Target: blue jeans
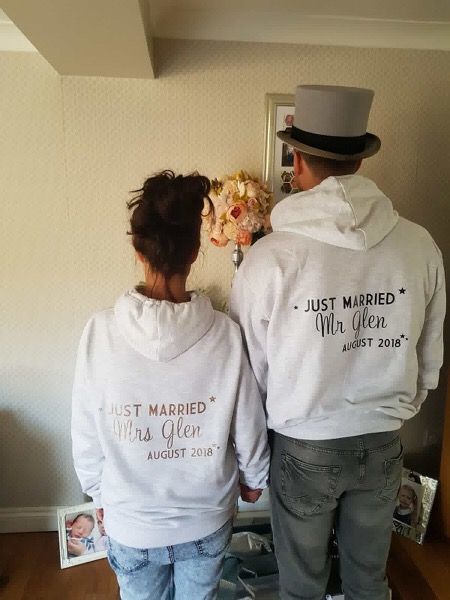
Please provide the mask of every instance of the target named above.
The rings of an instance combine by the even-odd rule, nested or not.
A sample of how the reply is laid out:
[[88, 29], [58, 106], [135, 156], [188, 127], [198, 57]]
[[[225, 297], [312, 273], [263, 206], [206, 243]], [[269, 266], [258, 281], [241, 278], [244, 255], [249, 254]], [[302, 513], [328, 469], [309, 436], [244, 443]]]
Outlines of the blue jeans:
[[280, 572], [280, 599], [323, 600], [330, 571], [328, 547], [333, 526], [337, 533], [342, 583], [346, 600], [388, 600], [389, 594], [385, 571], [392, 533], [392, 517], [401, 480], [402, 449], [398, 431], [331, 440], [311, 441], [294, 439], [275, 433], [272, 440], [272, 454], [270, 491], [274, 540]]
[[125, 546], [110, 538], [108, 544], [108, 560], [117, 577], [120, 589], [121, 600], [213, 600], [217, 597], [225, 553], [230, 541], [232, 532], [232, 519], [223, 525], [220, 529], [204, 538], [190, 542], [172, 546], [144, 549], [136, 549]]

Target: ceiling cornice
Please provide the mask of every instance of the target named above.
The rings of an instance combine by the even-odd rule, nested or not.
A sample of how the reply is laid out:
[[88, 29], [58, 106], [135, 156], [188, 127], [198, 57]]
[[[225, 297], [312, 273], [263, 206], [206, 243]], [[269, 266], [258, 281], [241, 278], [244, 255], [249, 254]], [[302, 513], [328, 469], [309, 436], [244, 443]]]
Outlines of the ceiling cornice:
[[[450, 21], [429, 21], [382, 19], [342, 16], [306, 15], [293, 11], [270, 11], [224, 8], [212, 10], [191, 8], [172, 10], [158, 8], [151, 16], [152, 28], [146, 31], [151, 53], [151, 34], [158, 38], [250, 42], [302, 44], [314, 45], [392, 48], [435, 50], [450, 50]], [[36, 48], [10, 19], [0, 9], [0, 51], [37, 52]], [[151, 1], [139, 0], [142, 12], [147, 12]], [[147, 14], [142, 14], [145, 27], [150, 18]]]
[[153, 35], [160, 38], [216, 40], [229, 41], [301, 44], [366, 47], [442, 50], [450, 50], [450, 22], [416, 21], [348, 17], [303, 15], [298, 12], [276, 11], [234, 10], [222, 9], [213, 11], [205, 9], [180, 9], [176, 11], [160, 11], [153, 23]]

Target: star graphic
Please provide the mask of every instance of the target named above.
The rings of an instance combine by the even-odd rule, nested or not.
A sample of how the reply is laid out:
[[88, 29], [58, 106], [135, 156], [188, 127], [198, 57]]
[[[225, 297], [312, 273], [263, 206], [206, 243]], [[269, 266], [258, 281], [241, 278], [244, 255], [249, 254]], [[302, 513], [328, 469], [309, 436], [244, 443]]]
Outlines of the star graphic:
[[405, 338], [405, 336], [406, 335], [402, 334], [401, 333], [400, 338], [404, 339], [402, 338]]
[[209, 399], [211, 403], [214, 403], [216, 399], [214, 396], [211, 396]]
[[402, 287], [402, 288], [399, 289], [399, 293], [401, 294], [405, 294], [406, 290], [406, 289]]
[[297, 310], [298, 308], [298, 307], [296, 304], [294, 307], [294, 310]]

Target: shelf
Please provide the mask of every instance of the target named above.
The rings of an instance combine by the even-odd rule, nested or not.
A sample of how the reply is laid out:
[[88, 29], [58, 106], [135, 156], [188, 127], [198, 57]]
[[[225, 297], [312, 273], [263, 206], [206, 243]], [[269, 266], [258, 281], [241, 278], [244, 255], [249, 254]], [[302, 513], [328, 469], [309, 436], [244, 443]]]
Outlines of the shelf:
[[450, 541], [426, 541], [422, 546], [410, 540], [394, 534], [393, 537], [387, 571], [390, 585], [393, 591], [393, 600], [449, 600], [450, 596]]

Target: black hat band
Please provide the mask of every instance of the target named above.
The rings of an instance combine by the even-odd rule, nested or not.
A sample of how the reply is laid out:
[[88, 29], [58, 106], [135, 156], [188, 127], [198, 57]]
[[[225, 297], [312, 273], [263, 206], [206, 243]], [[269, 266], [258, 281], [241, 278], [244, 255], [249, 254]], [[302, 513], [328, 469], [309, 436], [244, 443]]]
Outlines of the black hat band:
[[[338, 154], [350, 155], [360, 153], [365, 149], [366, 135], [350, 137], [331, 136], [313, 133], [299, 129], [294, 125], [291, 129], [291, 137], [297, 141], [309, 146], [325, 151]], [[290, 132], [288, 127], [285, 132]]]

